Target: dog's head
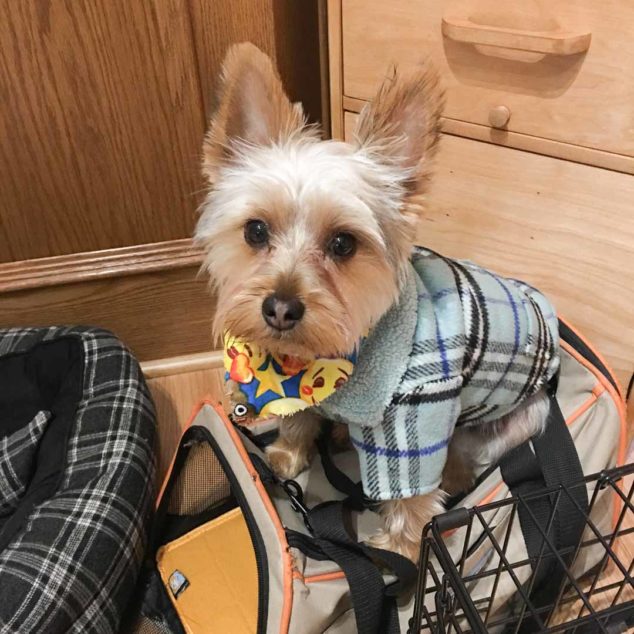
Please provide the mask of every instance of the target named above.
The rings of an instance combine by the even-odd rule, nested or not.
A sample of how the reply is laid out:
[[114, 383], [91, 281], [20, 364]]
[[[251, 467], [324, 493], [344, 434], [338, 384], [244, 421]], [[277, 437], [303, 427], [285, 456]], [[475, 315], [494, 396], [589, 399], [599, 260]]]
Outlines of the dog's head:
[[250, 340], [275, 353], [306, 357], [346, 354], [398, 298], [415, 234], [415, 224], [420, 208], [415, 196], [424, 192], [438, 138], [439, 119], [444, 98], [434, 71], [426, 66], [404, 78], [395, 74], [386, 80], [371, 103], [360, 114], [354, 142], [322, 141], [313, 127], [306, 127], [301, 105], [290, 103], [270, 59], [251, 44], [234, 45], [225, 58], [218, 94], [218, 103], [203, 146], [203, 171], [211, 185], [195, 235], [206, 251], [205, 266], [217, 291], [216, 335], [226, 328], [235, 336]]

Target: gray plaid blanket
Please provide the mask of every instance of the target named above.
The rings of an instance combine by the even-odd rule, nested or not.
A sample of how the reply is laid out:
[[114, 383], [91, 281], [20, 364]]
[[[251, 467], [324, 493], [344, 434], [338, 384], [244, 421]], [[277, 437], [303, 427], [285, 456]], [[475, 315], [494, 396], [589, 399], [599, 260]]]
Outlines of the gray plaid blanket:
[[348, 424], [352, 441], [359, 456], [364, 492], [373, 499], [395, 499], [424, 494], [439, 486], [450, 440], [456, 424], [473, 425], [493, 421], [511, 412], [527, 397], [537, 392], [556, 372], [559, 366], [557, 317], [549, 301], [539, 292], [522, 282], [498, 276], [471, 263], [454, 261], [422, 248], [416, 248], [411, 259], [412, 267], [400, 300], [381, 320], [361, 345], [355, 371], [348, 382], [319, 406], [325, 416]]
[[153, 507], [155, 490], [155, 422], [153, 408], [140, 368], [128, 350], [112, 334], [98, 329], [74, 328], [0, 330], [0, 633], [54, 633], [64, 632], [106, 634], [119, 631], [122, 617], [133, 593], [143, 559]]

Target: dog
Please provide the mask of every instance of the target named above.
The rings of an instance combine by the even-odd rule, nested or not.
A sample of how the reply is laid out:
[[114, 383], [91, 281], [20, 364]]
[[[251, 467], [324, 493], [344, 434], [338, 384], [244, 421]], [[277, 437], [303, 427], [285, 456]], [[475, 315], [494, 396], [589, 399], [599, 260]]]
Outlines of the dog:
[[[293, 478], [309, 464], [324, 417], [346, 424], [359, 455], [365, 492], [379, 501], [384, 525], [371, 544], [400, 553], [416, 562], [423, 528], [433, 516], [443, 511], [445, 497], [469, 488], [479, 467], [497, 462], [503, 454], [544, 430], [548, 412], [547, 383], [557, 370], [557, 337], [549, 305], [538, 292], [519, 282], [499, 278], [471, 264], [460, 264], [414, 246], [416, 228], [433, 170], [444, 98], [437, 73], [428, 63], [407, 74], [392, 72], [360, 115], [352, 143], [321, 139], [318, 129], [307, 125], [300, 104], [291, 104], [270, 59], [252, 44], [239, 44], [228, 50], [216, 94], [217, 102], [203, 145], [203, 172], [210, 186], [195, 233], [206, 254], [204, 268], [209, 272], [217, 299], [214, 333], [229, 332], [281, 358], [332, 358], [359, 350], [359, 363], [350, 379], [318, 407], [307, 407], [281, 420], [279, 438], [267, 451], [273, 468], [282, 478]], [[356, 407], [329, 412], [329, 405], [356, 394]], [[416, 351], [391, 352], [405, 330]], [[372, 387], [378, 360], [391, 358], [381, 382]], [[502, 325], [515, 324], [515, 341], [501, 337], [494, 343]], [[518, 392], [497, 403], [498, 385]], [[407, 302], [413, 305], [418, 325], [408, 322]], [[416, 436], [413, 447], [401, 447], [405, 433]], [[367, 406], [381, 396], [378, 418]], [[425, 441], [429, 434], [440, 439], [435, 443]], [[423, 290], [439, 286], [429, 297]], [[424, 330], [434, 328], [434, 338]]]

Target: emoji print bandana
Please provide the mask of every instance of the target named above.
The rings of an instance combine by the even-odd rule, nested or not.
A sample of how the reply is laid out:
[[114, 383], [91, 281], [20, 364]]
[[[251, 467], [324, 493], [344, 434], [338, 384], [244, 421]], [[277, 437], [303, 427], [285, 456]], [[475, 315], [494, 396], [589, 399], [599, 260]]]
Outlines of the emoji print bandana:
[[306, 408], [318, 405], [346, 383], [353, 371], [356, 360], [356, 351], [345, 358], [321, 358], [306, 360], [284, 355], [274, 355], [256, 345], [248, 343], [225, 332], [224, 339], [224, 358], [225, 380], [234, 382], [234, 391], [232, 395], [235, 406], [233, 413], [237, 423], [249, 419], [276, 416], [288, 416]]

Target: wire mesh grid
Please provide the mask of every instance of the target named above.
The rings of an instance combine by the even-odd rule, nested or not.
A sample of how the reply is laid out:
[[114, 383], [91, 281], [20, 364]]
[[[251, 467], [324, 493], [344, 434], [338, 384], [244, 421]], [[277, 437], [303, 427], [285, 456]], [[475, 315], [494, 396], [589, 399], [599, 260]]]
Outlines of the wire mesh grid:
[[[564, 632], [584, 634], [625, 632], [634, 627], [634, 463], [587, 477], [576, 485], [564, 486], [509, 498], [471, 509], [456, 509], [435, 518], [427, 528], [422, 544], [414, 614], [408, 632], [431, 632], [435, 634], [495, 632], [529, 634], [536, 632]], [[575, 546], [563, 548], [557, 546], [555, 525], [564, 504], [583, 521], [583, 535]], [[576, 487], [586, 487], [589, 503], [586, 509], [577, 503]], [[537, 538], [529, 555], [523, 530], [531, 530]], [[545, 517], [536, 511], [545, 500], [549, 511]]]

